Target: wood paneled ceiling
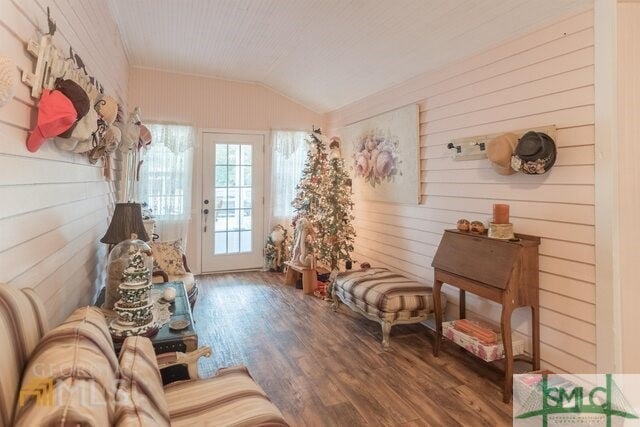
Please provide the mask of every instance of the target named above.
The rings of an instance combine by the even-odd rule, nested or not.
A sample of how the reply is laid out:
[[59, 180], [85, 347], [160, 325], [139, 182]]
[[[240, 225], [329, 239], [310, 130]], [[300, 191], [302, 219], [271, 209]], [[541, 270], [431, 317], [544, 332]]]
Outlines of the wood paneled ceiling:
[[123, 39], [130, 65], [190, 74], [262, 83], [321, 113], [333, 110], [419, 74], [493, 46], [544, 25], [565, 15], [592, 7], [592, 0], [134, 0], [108, 0]]

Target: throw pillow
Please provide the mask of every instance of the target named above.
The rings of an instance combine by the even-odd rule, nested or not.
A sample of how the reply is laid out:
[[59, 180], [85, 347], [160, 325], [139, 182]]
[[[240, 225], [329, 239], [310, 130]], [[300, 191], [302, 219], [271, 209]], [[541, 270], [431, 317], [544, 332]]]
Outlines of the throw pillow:
[[150, 243], [154, 260], [154, 268], [157, 269], [162, 270], [170, 275], [183, 275], [187, 273], [183, 263], [183, 256], [182, 239], [175, 240], [177, 241], [157, 242]]
[[162, 382], [153, 347], [150, 340], [143, 337], [135, 336], [128, 338], [124, 341], [120, 355], [120, 380], [116, 397], [116, 421], [115, 425], [132, 427], [137, 426], [169, 426], [170, 422], [168, 408], [164, 393]]

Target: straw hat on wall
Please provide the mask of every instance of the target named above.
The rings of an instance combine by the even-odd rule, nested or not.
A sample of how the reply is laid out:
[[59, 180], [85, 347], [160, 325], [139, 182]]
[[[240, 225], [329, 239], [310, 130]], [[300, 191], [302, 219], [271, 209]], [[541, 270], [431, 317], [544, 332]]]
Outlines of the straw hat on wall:
[[510, 175], [517, 172], [511, 168], [511, 160], [518, 141], [517, 135], [510, 133], [505, 133], [489, 141], [487, 148], [487, 157], [492, 163], [493, 168], [498, 174], [505, 175]]

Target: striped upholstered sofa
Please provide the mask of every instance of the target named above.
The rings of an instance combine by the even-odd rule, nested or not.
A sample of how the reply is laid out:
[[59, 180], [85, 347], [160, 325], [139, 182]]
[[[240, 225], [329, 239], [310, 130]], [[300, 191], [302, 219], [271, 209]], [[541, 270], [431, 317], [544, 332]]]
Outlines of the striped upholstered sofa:
[[[183, 354], [167, 354], [156, 358], [150, 340], [142, 337], [130, 337], [125, 342], [118, 358], [115, 353], [104, 316], [97, 308], [88, 307], [77, 309], [64, 323], [48, 331], [44, 307], [32, 290], [27, 289], [19, 290], [0, 284], [0, 346], [3, 358], [0, 368], [0, 427], [19, 426], [81, 425], [86, 426], [158, 426], [205, 425], [228, 426], [287, 426], [280, 412], [269, 400], [244, 367], [221, 369], [214, 378], [176, 382], [163, 388], [159, 369], [176, 363], [185, 363]], [[196, 356], [206, 353], [208, 349], [202, 349]]]
[[[341, 273], [337, 276], [332, 285], [333, 309], [337, 311], [341, 302], [347, 305], [354, 311], [369, 319], [379, 322], [382, 328], [382, 344], [384, 349], [388, 349], [390, 332], [393, 325], [402, 324], [418, 323], [427, 319], [434, 311], [432, 289], [425, 284], [411, 280], [399, 274], [384, 268], [368, 268], [368, 269], [349, 271]], [[446, 303], [443, 295], [443, 308]]]

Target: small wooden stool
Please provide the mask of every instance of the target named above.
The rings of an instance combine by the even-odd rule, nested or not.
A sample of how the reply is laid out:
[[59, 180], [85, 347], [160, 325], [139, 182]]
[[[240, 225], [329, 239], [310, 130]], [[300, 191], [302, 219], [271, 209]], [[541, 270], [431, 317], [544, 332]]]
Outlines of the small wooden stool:
[[300, 274], [302, 274], [303, 290], [303, 294], [312, 294], [316, 288], [317, 282], [317, 278], [316, 269], [312, 267], [308, 267], [297, 265], [291, 262], [285, 262], [287, 269], [285, 280], [285, 285], [295, 286]]

